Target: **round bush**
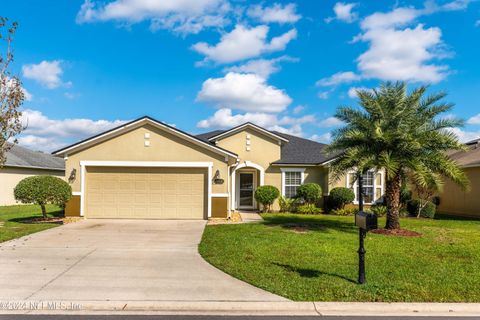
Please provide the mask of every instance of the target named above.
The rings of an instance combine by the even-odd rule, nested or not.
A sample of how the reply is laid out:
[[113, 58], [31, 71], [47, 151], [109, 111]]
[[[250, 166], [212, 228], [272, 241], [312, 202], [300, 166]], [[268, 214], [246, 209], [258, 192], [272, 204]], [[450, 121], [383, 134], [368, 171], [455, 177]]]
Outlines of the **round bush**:
[[[429, 201], [428, 201], [426, 205], [423, 208], [420, 213], [420, 216], [426, 218], [434, 218], [436, 212], [436, 208], [435, 204]], [[416, 199], [409, 201], [407, 205], [407, 210], [411, 216], [417, 216], [418, 214], [418, 209], [420, 205], [420, 201]]]
[[276, 187], [269, 185], [265, 185], [257, 188], [254, 195], [256, 201], [262, 205], [263, 207], [263, 211], [268, 212], [270, 211], [270, 207], [279, 196], [280, 192], [279, 191]]
[[36, 204], [41, 206], [43, 216], [46, 218], [46, 211], [45, 204], [54, 204], [64, 208], [66, 203], [71, 197], [72, 191], [70, 186], [67, 182], [57, 177], [43, 175], [45, 176], [36, 176], [28, 177], [20, 181], [14, 189], [14, 196], [16, 200], [25, 203]]
[[314, 183], [308, 183], [302, 185], [298, 187], [297, 192], [297, 197], [301, 198], [308, 204], [314, 204], [321, 198], [322, 190], [320, 186], [318, 184]]
[[327, 201], [328, 203], [329, 210], [343, 209], [345, 205], [353, 202], [355, 198], [355, 194], [354, 193], [351, 189], [343, 187], [336, 187], [331, 190]]

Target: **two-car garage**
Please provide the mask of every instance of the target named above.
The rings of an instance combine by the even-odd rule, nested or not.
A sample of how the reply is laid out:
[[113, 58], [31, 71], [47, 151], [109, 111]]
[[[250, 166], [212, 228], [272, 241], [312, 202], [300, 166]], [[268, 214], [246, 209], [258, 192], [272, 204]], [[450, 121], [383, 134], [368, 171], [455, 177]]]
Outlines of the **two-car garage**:
[[207, 168], [140, 167], [122, 167], [112, 166], [108, 167], [88, 166], [85, 169], [85, 217], [90, 218], [113, 218], [136, 219], [204, 219], [207, 211], [207, 194], [206, 190]]
[[213, 217], [226, 217], [228, 213], [228, 188], [225, 180], [228, 175], [229, 166], [237, 162], [239, 156], [213, 144], [149, 117], [143, 117], [57, 151], [53, 154], [65, 158], [66, 172], [66, 179], [72, 187], [72, 198], [66, 205], [65, 216], [82, 216], [86, 218], [128, 219], [207, 219]]

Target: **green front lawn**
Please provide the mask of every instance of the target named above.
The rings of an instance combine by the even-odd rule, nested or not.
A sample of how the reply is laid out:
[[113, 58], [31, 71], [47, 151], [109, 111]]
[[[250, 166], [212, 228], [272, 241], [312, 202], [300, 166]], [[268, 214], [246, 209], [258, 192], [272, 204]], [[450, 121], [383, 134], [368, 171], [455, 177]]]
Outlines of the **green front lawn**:
[[[480, 221], [448, 218], [433, 220], [406, 218], [401, 221], [402, 227], [422, 233], [422, 237], [395, 237], [369, 233], [366, 239], [367, 285], [356, 284], [358, 265], [358, 232], [353, 223], [353, 217], [319, 215], [265, 214], [263, 223], [256, 224], [218, 225], [207, 226], [199, 250], [201, 255], [214, 266], [237, 278], [269, 291], [293, 300], [328, 301], [357, 301], [480, 302]], [[380, 219], [379, 225], [385, 225], [384, 219]]]
[[[13, 206], [0, 206], [0, 242], [6, 241], [57, 226], [57, 224], [51, 223], [31, 223], [32, 218], [33, 219], [42, 217], [40, 206], [28, 205], [15, 205]], [[64, 213], [57, 206], [51, 205], [47, 205], [47, 210], [49, 217], [57, 217], [62, 215]]]

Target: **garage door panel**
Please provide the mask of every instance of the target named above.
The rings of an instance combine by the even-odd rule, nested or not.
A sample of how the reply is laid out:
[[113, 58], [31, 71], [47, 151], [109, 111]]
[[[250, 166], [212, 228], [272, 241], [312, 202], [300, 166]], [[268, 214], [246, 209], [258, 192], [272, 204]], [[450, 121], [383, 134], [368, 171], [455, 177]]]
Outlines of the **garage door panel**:
[[86, 180], [86, 196], [85, 211], [86, 217], [97, 218], [169, 219], [204, 219], [206, 210], [206, 168], [143, 168], [87, 167]]

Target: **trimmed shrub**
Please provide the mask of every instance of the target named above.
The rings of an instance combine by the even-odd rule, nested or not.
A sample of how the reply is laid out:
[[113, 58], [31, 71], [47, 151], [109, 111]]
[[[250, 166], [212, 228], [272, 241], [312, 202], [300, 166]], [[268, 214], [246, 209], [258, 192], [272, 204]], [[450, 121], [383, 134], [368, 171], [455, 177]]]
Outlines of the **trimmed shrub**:
[[302, 214], [318, 214], [322, 213], [322, 209], [317, 207], [315, 204], [309, 203], [308, 203], [298, 206], [297, 211], [297, 213]]
[[65, 209], [65, 205], [71, 197], [72, 193], [70, 185], [63, 180], [57, 177], [44, 175], [45, 176], [34, 176], [25, 178], [18, 183], [14, 190], [14, 196], [16, 200], [21, 202], [40, 205], [43, 217], [47, 218], [46, 207], [45, 209], [46, 204], [54, 204]]
[[321, 198], [322, 190], [320, 186], [318, 184], [314, 183], [308, 183], [302, 185], [298, 187], [297, 192], [297, 197], [302, 199], [308, 204], [315, 204]]
[[373, 205], [372, 207], [371, 205], [370, 211], [376, 215], [378, 217], [382, 217], [386, 215], [388, 210], [387, 211], [387, 207], [382, 205]]
[[342, 216], [350, 216], [354, 215], [359, 212], [358, 208], [345, 208], [341, 209], [338, 209], [332, 210], [331, 209], [330, 214]]
[[353, 202], [355, 198], [355, 194], [354, 193], [351, 189], [343, 187], [336, 187], [331, 190], [327, 201], [327, 206], [329, 210], [344, 209], [345, 205]]
[[295, 211], [296, 201], [296, 199], [294, 198], [288, 198], [284, 196], [280, 196], [279, 201], [280, 212], [291, 212]]
[[[420, 216], [426, 218], [434, 218], [436, 212], [436, 208], [435, 204], [429, 201], [427, 203], [420, 212]], [[418, 216], [418, 210], [420, 205], [420, 201], [416, 199], [409, 201], [407, 205], [407, 209], [410, 215], [413, 216]]]
[[276, 187], [269, 185], [265, 185], [257, 188], [254, 195], [256, 201], [262, 205], [262, 208], [263, 212], [270, 212], [271, 208], [271, 206], [274, 202], [279, 196], [280, 192], [279, 191]]

